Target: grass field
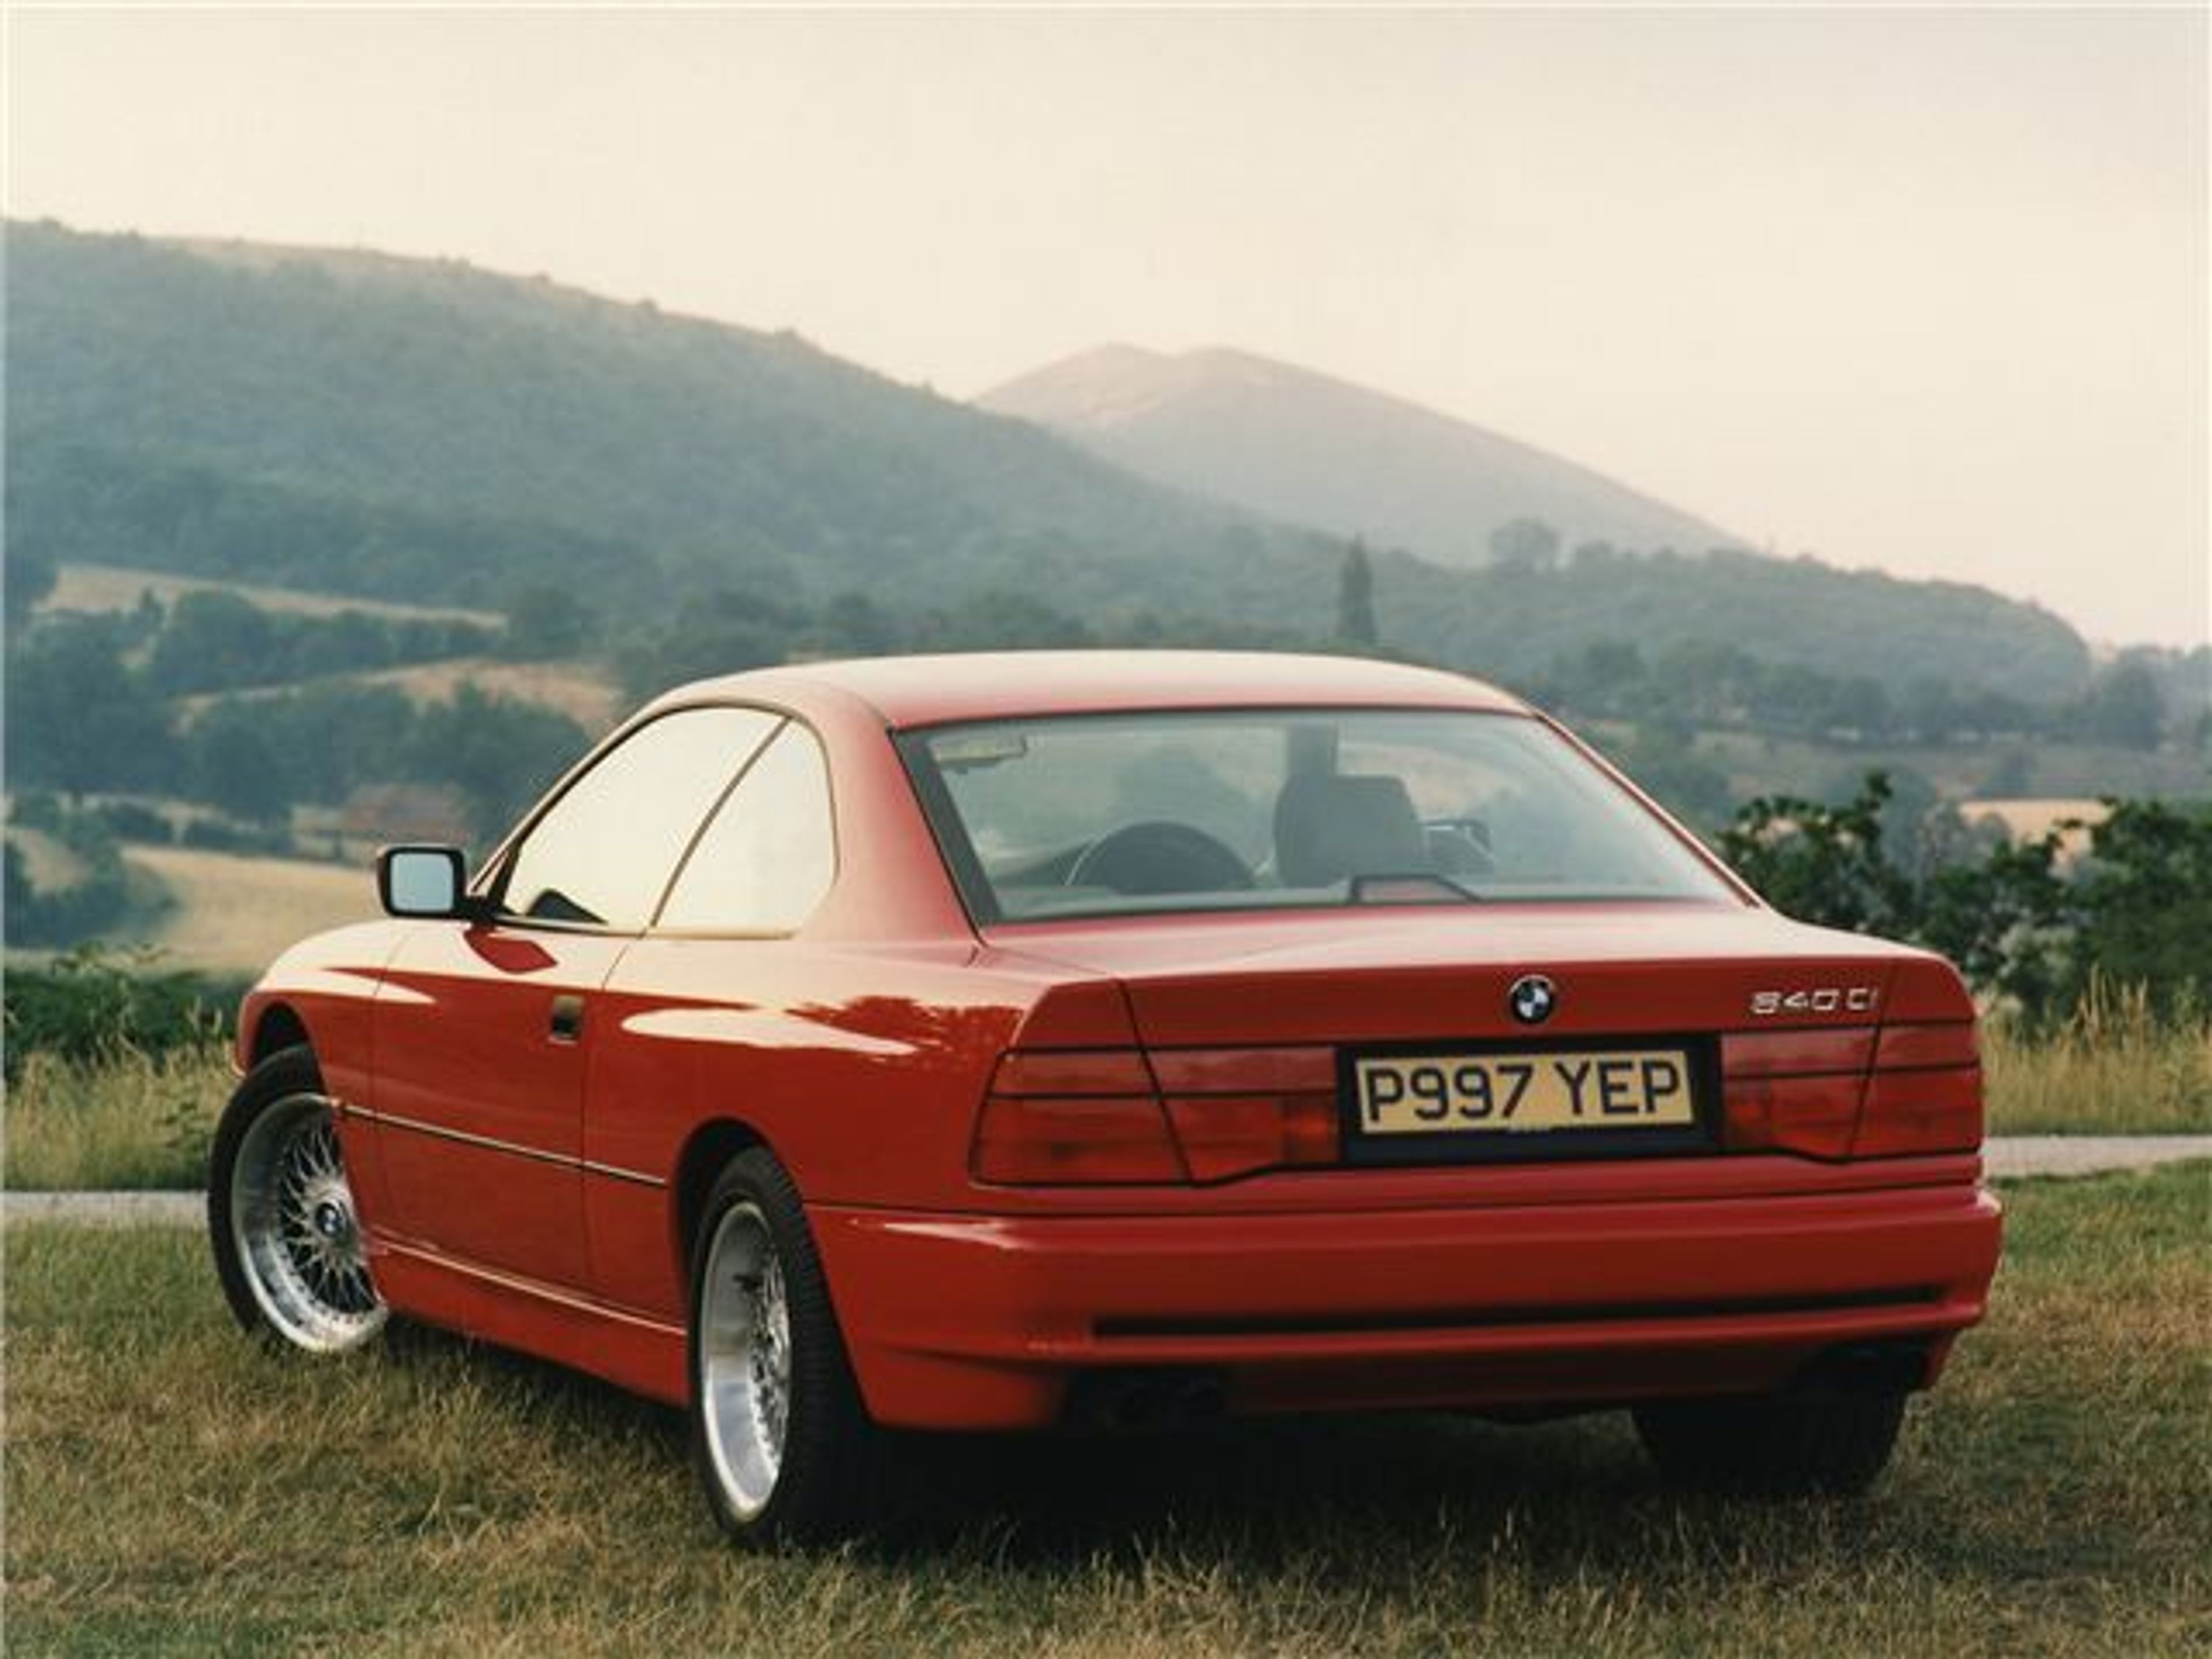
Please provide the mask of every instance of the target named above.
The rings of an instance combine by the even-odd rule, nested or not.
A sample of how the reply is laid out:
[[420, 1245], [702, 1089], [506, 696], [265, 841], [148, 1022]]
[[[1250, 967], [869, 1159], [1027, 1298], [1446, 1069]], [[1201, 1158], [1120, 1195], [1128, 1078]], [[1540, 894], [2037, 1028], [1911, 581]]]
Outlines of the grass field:
[[432, 1337], [323, 1364], [266, 1354], [230, 1325], [196, 1234], [14, 1226], [8, 1231], [7, 1632], [10, 1653], [586, 1654], [716, 1651], [830, 1656], [933, 1652], [1073, 1656], [1266, 1654], [2174, 1655], [2212, 1650], [2212, 1259], [2204, 1251], [2212, 1167], [2012, 1188], [2008, 1258], [1988, 1326], [1965, 1341], [1943, 1385], [1915, 1407], [1896, 1467], [1869, 1500], [1796, 1504], [1679, 1497], [1657, 1486], [1616, 1418], [1512, 1430], [1431, 1418], [1237, 1428], [1196, 1441], [970, 1443], [936, 1450], [938, 1520], [895, 1545], [814, 1558], [750, 1558], [722, 1545], [689, 1485], [678, 1418], [563, 1375]]
[[471, 681], [486, 693], [549, 707], [576, 721], [594, 741], [606, 732], [630, 706], [611, 678], [594, 664], [585, 662], [515, 663], [490, 659], [464, 659], [378, 671], [362, 677], [364, 683], [398, 685], [418, 702], [447, 701], [464, 681]]
[[[0, 1184], [20, 1188], [177, 1187], [196, 1185], [202, 1178], [200, 1159], [232, 1083], [226, 1057], [212, 1053], [159, 1060], [131, 1057], [89, 1071], [33, 1054], [9, 1104]], [[2160, 1022], [2138, 1002], [2115, 997], [2089, 1010], [2051, 1039], [2030, 1042], [1996, 1027], [1984, 1038], [1991, 1133], [2212, 1133], [2212, 1017]]]
[[287, 947], [313, 933], [379, 915], [374, 880], [365, 866], [249, 857], [193, 848], [134, 845], [127, 849], [126, 862], [155, 872], [173, 896], [175, 905], [159, 918], [147, 937], [173, 965], [223, 974], [256, 975]]
[[[488, 694], [548, 707], [577, 722], [595, 740], [630, 706], [611, 678], [590, 662], [514, 662], [490, 657], [468, 657], [327, 677], [315, 684], [397, 687], [418, 703], [449, 701], [461, 684], [469, 681]], [[297, 690], [301, 682], [224, 692], [198, 694], [174, 699], [174, 706], [189, 715], [222, 698], [283, 697]]]
[[264, 610], [312, 616], [330, 616], [349, 611], [395, 618], [451, 619], [495, 628], [504, 623], [499, 613], [447, 607], [427, 607], [302, 590], [269, 586], [91, 563], [65, 563], [58, 567], [55, 586], [41, 602], [40, 609], [94, 612], [133, 610], [149, 591], [166, 607], [189, 592], [213, 590], [236, 594]]
[[23, 872], [35, 890], [44, 892], [61, 891], [85, 881], [90, 869], [83, 857], [46, 832], [9, 823], [6, 838], [23, 860]]

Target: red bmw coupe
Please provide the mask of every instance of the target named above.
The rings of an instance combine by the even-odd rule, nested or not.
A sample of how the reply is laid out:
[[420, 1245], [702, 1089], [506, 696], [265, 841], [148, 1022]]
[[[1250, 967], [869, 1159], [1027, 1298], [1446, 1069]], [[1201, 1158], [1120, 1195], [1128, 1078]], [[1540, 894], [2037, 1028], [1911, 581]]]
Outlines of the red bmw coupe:
[[808, 664], [691, 685], [653, 702], [584, 758], [468, 880], [456, 848], [389, 848], [377, 867], [386, 920], [317, 936], [283, 956], [246, 999], [210, 1183], [212, 1243], [228, 1299], [246, 1327], [323, 1353], [363, 1345], [391, 1312], [563, 1362], [689, 1409], [705, 1495], [739, 1538], [805, 1540], [866, 1526], [887, 1431], [1179, 1423], [1209, 1414], [1426, 1407], [1527, 1416], [1626, 1407], [1665, 1474], [1799, 1492], [1859, 1489], [1886, 1463], [1908, 1394], [1934, 1381], [1956, 1335], [1981, 1317], [1999, 1252], [1999, 1206], [1980, 1183], [1981, 1103], [1973, 1009], [1954, 970], [1928, 953], [1784, 920], [1572, 735], [1506, 694], [1449, 674], [1369, 662], [1279, 656], [1095, 652]]

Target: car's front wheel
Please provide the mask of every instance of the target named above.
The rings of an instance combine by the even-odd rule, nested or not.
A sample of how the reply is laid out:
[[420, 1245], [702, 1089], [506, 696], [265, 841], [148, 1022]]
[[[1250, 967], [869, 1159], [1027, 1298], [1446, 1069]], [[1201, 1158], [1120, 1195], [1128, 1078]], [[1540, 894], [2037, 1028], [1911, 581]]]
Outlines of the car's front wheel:
[[1854, 1393], [1804, 1390], [1741, 1397], [1658, 1402], [1638, 1407], [1632, 1414], [1640, 1439], [1664, 1476], [1680, 1484], [1703, 1488], [1780, 1495], [1854, 1495], [1868, 1489], [1886, 1467], [1898, 1437], [1907, 1395], [1886, 1389]]
[[326, 1353], [356, 1349], [384, 1326], [387, 1312], [371, 1279], [363, 1238], [342, 1155], [331, 1102], [324, 1094], [314, 1056], [306, 1047], [294, 1047], [266, 1058], [243, 1079], [220, 1119], [210, 1164], [209, 1224], [215, 1259], [228, 1302], [242, 1326], [297, 1349]]
[[757, 1147], [732, 1158], [709, 1194], [695, 1237], [690, 1320], [693, 1447], [701, 1481], [716, 1519], [731, 1535], [748, 1544], [809, 1543], [848, 1535], [868, 1519], [880, 1446], [859, 1395], [797, 1190], [783, 1168], [767, 1150]]

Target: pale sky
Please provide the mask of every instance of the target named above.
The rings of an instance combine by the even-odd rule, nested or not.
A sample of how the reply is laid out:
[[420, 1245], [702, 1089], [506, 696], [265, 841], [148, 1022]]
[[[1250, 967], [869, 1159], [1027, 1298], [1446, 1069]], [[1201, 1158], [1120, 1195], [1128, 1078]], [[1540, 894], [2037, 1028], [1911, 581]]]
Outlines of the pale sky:
[[761, 328], [787, 327], [889, 374], [963, 397], [1091, 344], [1238, 345], [1401, 394], [1589, 464], [1784, 553], [1978, 582], [2048, 605], [2096, 640], [2199, 644], [2208, 635], [2208, 9], [1402, 12], [39, 9], [7, 11], [7, 211], [89, 228], [220, 235], [448, 256]]

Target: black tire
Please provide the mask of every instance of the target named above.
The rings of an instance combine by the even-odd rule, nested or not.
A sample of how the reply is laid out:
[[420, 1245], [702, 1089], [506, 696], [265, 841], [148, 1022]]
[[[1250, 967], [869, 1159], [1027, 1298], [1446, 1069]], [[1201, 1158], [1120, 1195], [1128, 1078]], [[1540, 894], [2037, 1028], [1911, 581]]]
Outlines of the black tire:
[[1907, 1397], [1903, 1392], [1799, 1390], [1745, 1397], [1656, 1402], [1635, 1408], [1633, 1416], [1640, 1440], [1664, 1477], [1674, 1483], [1699, 1489], [1777, 1496], [1856, 1495], [1866, 1491], [1886, 1468], [1898, 1437]]
[[[693, 1238], [690, 1304], [690, 1425], [694, 1467], [715, 1521], [736, 1541], [755, 1547], [815, 1545], [854, 1537], [875, 1522], [883, 1492], [884, 1436], [868, 1417], [859, 1393], [798, 1191], [782, 1165], [763, 1147], [732, 1158], [708, 1194]], [[761, 1313], [769, 1274], [757, 1250], [761, 1239], [772, 1248], [785, 1315], [781, 1449], [771, 1470], [761, 1467], [760, 1370], [746, 1373], [738, 1354], [758, 1351], [755, 1333], [775, 1323]]]
[[226, 1301], [242, 1328], [276, 1346], [319, 1353], [349, 1352], [374, 1339], [386, 1322], [386, 1310], [373, 1284], [316, 1060], [309, 1048], [296, 1045], [264, 1058], [240, 1082], [219, 1121], [210, 1159], [207, 1215], [211, 1249]]

